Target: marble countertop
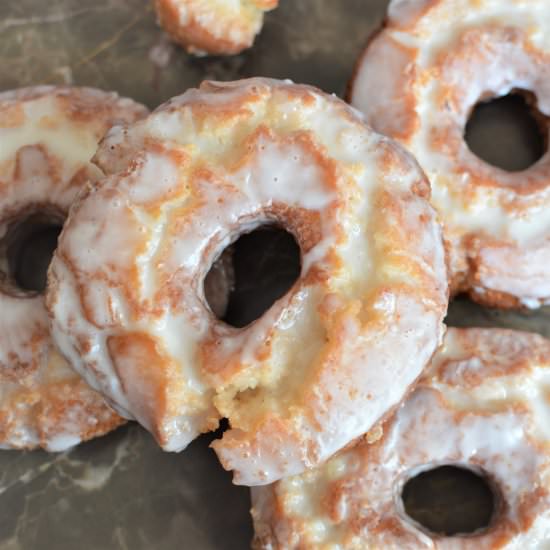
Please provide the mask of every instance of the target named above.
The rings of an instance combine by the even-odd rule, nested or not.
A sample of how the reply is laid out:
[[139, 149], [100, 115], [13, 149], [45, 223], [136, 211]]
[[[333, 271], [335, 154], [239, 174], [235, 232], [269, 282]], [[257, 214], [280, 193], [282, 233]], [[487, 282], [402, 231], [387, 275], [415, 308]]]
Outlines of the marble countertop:
[[[153, 107], [207, 78], [224, 80], [259, 75], [286, 78], [308, 83], [341, 95], [353, 68], [354, 61], [370, 33], [381, 23], [387, 0], [281, 0], [281, 7], [267, 16], [264, 30], [251, 50], [229, 58], [193, 58], [169, 42], [158, 27], [148, 0], [47, 0], [1, 0], [0, 5], [0, 90], [41, 83], [86, 85], [115, 90]], [[213, 436], [202, 437], [181, 454], [162, 453], [147, 433], [133, 423], [108, 436], [85, 444], [68, 453], [56, 454], [0, 451], [0, 550], [54, 549], [58, 550], [165, 549], [223, 550], [248, 548], [252, 534], [248, 489], [231, 485], [231, 475], [221, 469], [208, 445]], [[549, 334], [548, 312], [506, 313], [484, 310], [463, 300], [452, 305], [449, 319], [452, 324], [515, 327]]]

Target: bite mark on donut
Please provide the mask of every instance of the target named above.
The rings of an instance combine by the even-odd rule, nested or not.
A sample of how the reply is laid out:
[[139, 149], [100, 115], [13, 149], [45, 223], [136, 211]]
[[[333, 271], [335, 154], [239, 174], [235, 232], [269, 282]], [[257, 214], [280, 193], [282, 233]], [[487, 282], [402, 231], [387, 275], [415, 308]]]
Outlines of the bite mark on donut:
[[[236, 482], [263, 483], [313, 465], [363, 432], [364, 423], [374, 423], [390, 405], [395, 405], [419, 373], [423, 358], [430, 356], [438, 341], [446, 302], [445, 275], [440, 233], [432, 210], [423, 198], [428, 191], [417, 165], [392, 152], [384, 157], [385, 139], [371, 132], [349, 107], [309, 87], [258, 79], [238, 83], [207, 84], [161, 107], [152, 118], [108, 136], [96, 158], [114, 169], [74, 208], [53, 268], [60, 278], [60, 296], [74, 296], [75, 320], [65, 319], [59, 300], [51, 304], [57, 326], [68, 347], [78, 345], [80, 332], [94, 342], [78, 365], [130, 417], [133, 413], [125, 392], [117, 389], [122, 377], [126, 388], [133, 379], [118, 357], [103, 357], [103, 337], [118, 337], [151, 327], [147, 334], [178, 367], [177, 390], [162, 398], [175, 404], [170, 415], [166, 404], [154, 419], [147, 410], [145, 422], [156, 422], [152, 430], [168, 450], [179, 450], [221, 416], [228, 417], [232, 428], [214, 446], [226, 468], [236, 469]], [[278, 225], [294, 235], [302, 253], [302, 278], [258, 320], [241, 330], [226, 325], [214, 317], [203, 296], [203, 278], [223, 250], [241, 235], [267, 223]], [[150, 182], [141, 179], [141, 190], [133, 187], [140, 163], [160, 153], [154, 144], [186, 154], [184, 161], [161, 154], [167, 170], [176, 173], [177, 198], [170, 195], [159, 208], [147, 209], [158, 197], [141, 200]], [[114, 220], [110, 230], [131, 232], [130, 244], [110, 243], [103, 221]], [[79, 292], [92, 280], [98, 298], [78, 296], [72, 276], [63, 273], [63, 267], [71, 268]], [[121, 192], [122, 212], [109, 209], [115, 189]], [[112, 350], [115, 356], [133, 357], [132, 344]], [[125, 288], [136, 282], [136, 304], [131, 303]], [[186, 395], [181, 387], [195, 387], [203, 402]], [[390, 360], [394, 350], [406, 355], [405, 362]], [[385, 202], [379, 191], [383, 187], [395, 196]], [[78, 252], [87, 247], [96, 250], [92, 258]], [[93, 218], [96, 230], [88, 232], [88, 222]], [[137, 280], [126, 276], [137, 267]], [[394, 222], [404, 229], [389, 231]], [[381, 399], [381, 387], [391, 390]], [[124, 159], [113, 160], [121, 149]], [[189, 397], [189, 409], [180, 408]], [[86, 314], [79, 313], [86, 300]]]

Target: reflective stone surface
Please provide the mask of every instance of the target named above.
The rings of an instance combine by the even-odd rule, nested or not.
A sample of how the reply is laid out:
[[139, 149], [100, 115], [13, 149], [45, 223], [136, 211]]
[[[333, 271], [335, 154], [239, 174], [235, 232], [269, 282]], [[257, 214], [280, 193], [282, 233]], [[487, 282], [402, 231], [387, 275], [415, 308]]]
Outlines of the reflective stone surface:
[[[147, 0], [0, 0], [0, 90], [42, 83], [88, 85], [114, 90], [143, 102], [151, 108], [207, 78], [226, 80], [258, 75], [287, 78], [312, 84], [341, 95], [353, 70], [354, 61], [371, 32], [381, 23], [387, 0], [281, 0], [281, 7], [267, 16], [264, 29], [253, 49], [232, 58], [193, 58], [169, 42], [157, 26], [153, 11]], [[215, 436], [202, 437], [179, 455], [161, 452], [148, 434], [135, 425], [129, 425], [106, 437], [83, 445], [69, 453], [56, 455], [39, 452], [28, 453], [0, 451], [0, 550], [54, 549], [59, 550], [164, 549], [223, 550], [248, 548], [252, 533], [249, 511], [248, 489], [231, 485], [230, 475], [221, 469], [207, 443]], [[549, 334], [548, 313], [506, 313], [483, 309], [461, 299], [451, 306], [449, 321], [455, 325], [506, 326]], [[254, 310], [254, 288], [245, 289], [246, 308]], [[288, 274], [288, 265], [281, 261], [281, 274]], [[273, 262], [264, 275], [273, 277]], [[265, 291], [260, 282], [258, 288], [263, 300]]]

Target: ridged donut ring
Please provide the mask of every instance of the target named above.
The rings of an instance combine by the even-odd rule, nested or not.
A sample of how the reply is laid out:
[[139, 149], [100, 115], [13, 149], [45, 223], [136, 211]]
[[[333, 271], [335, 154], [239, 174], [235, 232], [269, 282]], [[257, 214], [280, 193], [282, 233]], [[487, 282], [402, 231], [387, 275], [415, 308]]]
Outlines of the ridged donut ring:
[[[252, 495], [256, 535], [254, 547], [258, 549], [295, 549], [344, 548], [348, 550], [371, 548], [398, 549], [496, 549], [543, 548], [550, 538], [550, 433], [548, 428], [550, 375], [550, 342], [537, 335], [498, 329], [449, 329], [443, 345], [412, 394], [391, 420], [378, 430], [378, 441], [374, 430], [356, 447], [340, 453], [319, 468], [266, 487], [253, 488]], [[443, 465], [453, 465], [469, 469], [486, 477], [494, 492], [492, 516], [485, 530], [447, 536], [430, 532], [406, 515], [401, 495], [405, 482], [419, 473]]]
[[229, 2], [225, 0], [154, 0], [159, 23], [174, 40], [186, 48], [188, 52], [196, 54], [205, 54], [226, 55], [237, 54], [246, 49], [251, 47], [256, 36], [260, 32], [263, 22], [264, 13], [277, 7], [279, 0], [233, 0]]
[[[401, 400], [439, 344], [447, 301], [447, 278], [440, 229], [428, 200], [430, 187], [413, 158], [390, 140], [372, 132], [346, 103], [310, 87], [266, 79], [252, 79], [233, 83], [208, 82], [163, 105], [148, 118], [127, 128], [113, 129], [101, 145], [95, 160], [108, 176], [74, 207], [51, 266], [49, 304], [58, 344], [94, 387], [103, 392], [122, 415], [136, 419], [153, 433], [165, 450], [181, 450], [200, 433], [216, 428], [221, 417], [228, 418], [232, 428], [212, 445], [226, 468], [235, 470], [236, 483], [263, 484], [316, 465], [363, 433]], [[239, 236], [265, 224], [278, 225], [292, 233], [301, 249], [301, 275], [290, 291], [256, 321], [239, 330], [215, 319], [204, 299], [203, 280], [214, 260]]]
[[60, 355], [51, 340], [48, 317], [44, 303], [44, 296], [38, 289], [22, 288], [17, 279], [18, 265], [18, 249], [37, 229], [62, 225], [72, 202], [81, 189], [100, 175], [100, 171], [90, 162], [99, 141], [113, 124], [132, 122], [148, 113], [144, 107], [114, 94], [86, 88], [50, 87], [45, 86], [0, 93], [0, 401], [0, 447], [29, 448], [39, 447], [54, 451], [63, 450], [83, 440], [106, 433], [124, 421], [105, 404], [101, 396], [89, 388]]
[[550, 45], [546, 37], [550, 34], [547, 0], [472, 2], [468, 0], [392, 0], [385, 26], [371, 41], [358, 63], [350, 94], [352, 104], [361, 110], [375, 129], [400, 141], [415, 155], [431, 182], [433, 203], [440, 214], [449, 251], [452, 292], [467, 291], [475, 301], [499, 307], [537, 307], [550, 301], [550, 226], [547, 213], [550, 208], [550, 153], [546, 153], [537, 163], [522, 172], [509, 172], [485, 163], [471, 152], [463, 137], [469, 114], [477, 103], [488, 98], [504, 96], [515, 89], [527, 90], [535, 95], [545, 137], [550, 136]]

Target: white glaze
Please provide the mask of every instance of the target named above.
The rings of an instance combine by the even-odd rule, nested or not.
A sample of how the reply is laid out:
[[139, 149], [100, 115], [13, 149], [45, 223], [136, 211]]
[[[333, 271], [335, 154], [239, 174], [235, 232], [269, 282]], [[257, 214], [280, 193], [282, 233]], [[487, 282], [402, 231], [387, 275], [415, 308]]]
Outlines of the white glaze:
[[[383, 429], [383, 436], [375, 443], [360, 442], [355, 448], [339, 453], [318, 469], [280, 481], [270, 487], [253, 488], [253, 514], [257, 537], [255, 548], [308, 549], [326, 548], [348, 550], [368, 548], [407, 549], [420, 548], [443, 549], [546, 549], [550, 541], [550, 467], [548, 422], [550, 418], [550, 343], [537, 335], [502, 330], [450, 329], [447, 333], [444, 343], [412, 394]], [[419, 529], [404, 513], [399, 495], [404, 481], [420, 472], [442, 464], [456, 464], [485, 472], [495, 483], [505, 503], [491, 528], [484, 533], [447, 537], [431, 535]]]
[[[5, 236], [13, 219], [28, 210], [39, 211], [45, 206], [65, 215], [80, 189], [71, 179], [79, 172], [94, 180], [101, 172], [90, 162], [98, 143], [112, 123], [133, 121], [147, 112], [144, 107], [116, 95], [86, 88], [43, 87], [0, 93], [0, 240]], [[42, 295], [32, 297], [7, 293], [0, 288], [0, 434], [2, 448], [34, 448], [39, 446], [54, 452], [65, 450], [94, 435], [105, 432], [107, 423], [121, 423], [98, 394], [87, 388], [52, 344], [49, 333], [49, 322]], [[5, 257], [0, 259], [0, 267], [6, 275], [7, 265]], [[83, 176], [82, 185], [88, 182]]]
[[[476, 287], [508, 294], [533, 307], [543, 305], [550, 297], [547, 257], [550, 253], [550, 222], [546, 213], [550, 205], [550, 153], [546, 153], [533, 167], [518, 173], [510, 173], [487, 165], [471, 152], [461, 137], [471, 109], [487, 92], [497, 98], [516, 88], [531, 90], [536, 94], [540, 112], [550, 115], [550, 19], [546, 0], [513, 1], [487, 0], [472, 5], [469, 0], [451, 0], [425, 1], [393, 0], [388, 7], [389, 18], [385, 29], [373, 39], [359, 64], [351, 93], [351, 102], [363, 112], [375, 129], [400, 140], [417, 158], [429, 177], [433, 188], [432, 201], [442, 218], [451, 250], [452, 271], [467, 269], [463, 266], [469, 262]], [[467, 52], [454, 64], [440, 65], [442, 55], [452, 56], [467, 33], [479, 39], [485, 34], [477, 52]], [[456, 89], [460, 96], [458, 103], [438, 101], [438, 94]], [[434, 133], [449, 129], [451, 138], [442, 138], [442, 146], [434, 146], [431, 140]], [[523, 33], [530, 52], [505, 34]], [[469, 248], [461, 241], [472, 235], [479, 237], [475, 248]], [[405, 131], [405, 121], [417, 115], [417, 126]], [[521, 190], [530, 180], [540, 187], [528, 192]], [[498, 183], [496, 188], [482, 183], [482, 178], [491, 178]], [[404, 101], [408, 93], [413, 98], [411, 104]], [[457, 148], [449, 139], [457, 139]]]
[[[216, 426], [219, 417], [229, 417], [233, 429], [213, 445], [225, 467], [235, 470], [235, 481], [246, 484], [266, 483], [317, 464], [366, 430], [400, 399], [419, 374], [440, 340], [447, 296], [445, 264], [440, 231], [428, 202], [410, 190], [426, 183], [414, 160], [389, 140], [371, 132], [345, 104], [314, 89], [264, 78], [231, 83], [207, 83], [163, 105], [147, 119], [126, 130], [111, 130], [95, 158], [108, 176], [73, 210], [52, 265], [50, 304], [56, 342], [92, 385], [107, 396], [117, 410], [147, 427], [166, 450], [181, 450], [197, 435]], [[302, 278], [258, 320], [240, 331], [215, 321], [204, 301], [202, 281], [214, 259], [241, 234], [267, 222], [278, 222], [294, 233], [302, 248]], [[107, 348], [110, 338], [138, 333], [152, 339], [158, 352], [173, 363], [158, 366], [158, 377], [167, 376], [158, 389], [151, 373], [129, 376], [132, 351], [114, 358]], [[307, 231], [317, 227], [319, 235], [310, 244]], [[136, 272], [135, 282], [128, 283], [128, 274]]]

